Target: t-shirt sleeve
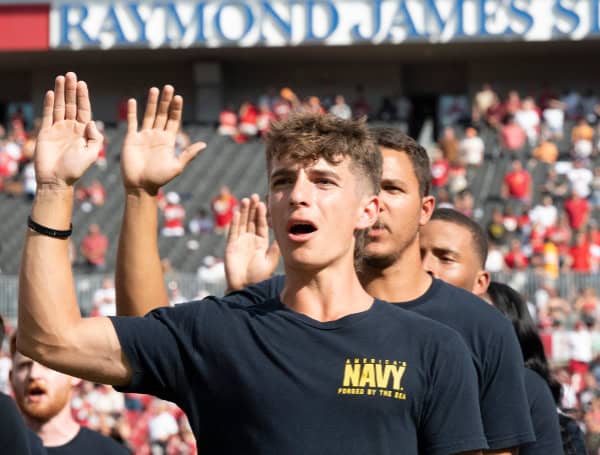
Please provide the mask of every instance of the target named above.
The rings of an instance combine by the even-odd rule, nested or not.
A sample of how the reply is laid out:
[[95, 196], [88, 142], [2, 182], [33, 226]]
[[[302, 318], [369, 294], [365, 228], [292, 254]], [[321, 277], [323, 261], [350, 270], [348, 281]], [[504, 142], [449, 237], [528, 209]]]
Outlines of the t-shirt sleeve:
[[456, 453], [487, 448], [486, 441], [481, 420], [476, 372], [467, 347], [457, 333], [449, 332], [442, 342], [435, 349], [434, 356], [431, 360], [432, 371], [428, 396], [422, 410], [420, 444], [423, 448], [423, 453], [436, 455]]
[[513, 328], [508, 320], [499, 320], [495, 326], [495, 333], [486, 334], [488, 338], [483, 359], [483, 382], [480, 386], [480, 401], [485, 433], [490, 449], [498, 449], [515, 447], [535, 440], [524, 382], [524, 364], [520, 347]]
[[203, 328], [207, 303], [202, 301], [181, 304], [171, 308], [162, 308], [154, 310], [143, 317], [110, 317], [115, 329], [123, 352], [132, 369], [132, 376], [130, 384], [116, 389], [120, 391], [151, 394], [170, 401], [177, 401], [177, 391], [187, 390], [190, 376], [194, 370], [192, 366], [201, 366], [201, 360], [207, 351]]
[[525, 376], [526, 388], [530, 405], [531, 416], [534, 428], [536, 438], [536, 442], [522, 446], [519, 453], [523, 455], [535, 455], [558, 454], [562, 452], [562, 442], [560, 429], [558, 412], [552, 394], [548, 385], [543, 378], [533, 371], [525, 368]]

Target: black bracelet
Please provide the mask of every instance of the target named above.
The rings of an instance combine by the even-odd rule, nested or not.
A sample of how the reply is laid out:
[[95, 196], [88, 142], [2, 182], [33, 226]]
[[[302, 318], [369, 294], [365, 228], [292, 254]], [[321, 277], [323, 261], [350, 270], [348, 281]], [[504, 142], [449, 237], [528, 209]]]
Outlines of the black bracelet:
[[34, 231], [40, 234], [55, 238], [64, 239], [69, 237], [72, 233], [72, 223], [69, 230], [58, 230], [47, 227], [39, 224], [32, 220], [31, 216], [28, 216], [28, 227]]

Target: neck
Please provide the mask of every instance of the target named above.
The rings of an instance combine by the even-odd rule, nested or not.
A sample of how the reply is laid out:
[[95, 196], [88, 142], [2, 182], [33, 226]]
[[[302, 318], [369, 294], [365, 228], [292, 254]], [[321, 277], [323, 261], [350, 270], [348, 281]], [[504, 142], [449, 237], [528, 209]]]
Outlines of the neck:
[[290, 309], [321, 322], [333, 321], [352, 314], [368, 310], [373, 303], [373, 299], [362, 287], [356, 274], [351, 257], [341, 264], [326, 267], [314, 272], [306, 272], [306, 270], [298, 270], [293, 267], [286, 267], [286, 283], [281, 295], [282, 302]]
[[423, 295], [431, 285], [433, 278], [423, 269], [417, 238], [392, 264], [384, 268], [371, 267], [363, 263], [359, 276], [361, 283], [369, 294], [379, 299], [394, 303], [400, 303], [415, 300]]
[[25, 419], [30, 429], [38, 435], [42, 441], [45, 447], [52, 447], [65, 445], [73, 439], [79, 431], [80, 427], [74, 420], [71, 413], [70, 402], [56, 416], [45, 422], [40, 422], [25, 415]]

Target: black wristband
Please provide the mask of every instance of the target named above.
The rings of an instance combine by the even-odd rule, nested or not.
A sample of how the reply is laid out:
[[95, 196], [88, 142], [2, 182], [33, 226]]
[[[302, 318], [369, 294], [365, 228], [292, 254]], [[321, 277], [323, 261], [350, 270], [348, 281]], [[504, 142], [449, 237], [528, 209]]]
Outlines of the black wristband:
[[39, 224], [32, 220], [31, 216], [28, 216], [28, 227], [34, 231], [40, 234], [55, 238], [64, 239], [69, 237], [72, 233], [72, 223], [69, 230], [58, 230], [47, 227]]

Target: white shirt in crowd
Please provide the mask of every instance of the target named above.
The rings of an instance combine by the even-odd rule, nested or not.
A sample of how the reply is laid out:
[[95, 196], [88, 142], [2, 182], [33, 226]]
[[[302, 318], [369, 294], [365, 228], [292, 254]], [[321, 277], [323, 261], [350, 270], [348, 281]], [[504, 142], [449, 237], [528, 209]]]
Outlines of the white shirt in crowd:
[[581, 197], [586, 198], [590, 195], [591, 191], [591, 184], [593, 180], [593, 175], [592, 171], [586, 168], [573, 168], [568, 172], [567, 176], [569, 180], [574, 191]]
[[485, 146], [483, 140], [477, 136], [468, 138], [464, 138], [460, 143], [460, 153], [467, 165], [471, 165], [478, 166], [483, 162]]
[[547, 228], [556, 224], [558, 216], [558, 211], [555, 205], [536, 205], [531, 212], [530, 218], [533, 223], [538, 223]]

